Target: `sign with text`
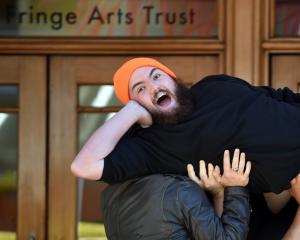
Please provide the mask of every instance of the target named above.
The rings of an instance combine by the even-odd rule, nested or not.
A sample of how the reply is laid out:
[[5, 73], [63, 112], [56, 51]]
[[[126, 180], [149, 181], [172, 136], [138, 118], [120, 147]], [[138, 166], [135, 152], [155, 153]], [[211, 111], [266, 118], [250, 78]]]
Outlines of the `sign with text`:
[[213, 38], [217, 37], [218, 8], [216, 0], [68, 0], [64, 1], [58, 0], [0, 0], [0, 36], [74, 36], [107, 37], [190, 37]]

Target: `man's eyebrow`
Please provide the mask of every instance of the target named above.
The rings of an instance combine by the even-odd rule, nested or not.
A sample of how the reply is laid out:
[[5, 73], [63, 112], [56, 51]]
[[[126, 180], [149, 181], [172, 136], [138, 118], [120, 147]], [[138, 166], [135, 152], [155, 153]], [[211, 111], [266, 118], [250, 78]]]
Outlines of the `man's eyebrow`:
[[158, 68], [154, 68], [150, 71], [149, 75], [149, 79], [150, 78], [155, 70], [158, 70]]
[[[133, 89], [144, 82], [142, 81], [135, 83], [132, 87], [132, 91], [135, 90]], [[158, 68], [155, 68], [151, 69], [151, 70], [148, 77], [150, 78], [153, 74], [155, 70], [158, 70]]]
[[144, 82], [142, 81], [135, 83], [132, 87], [132, 91], [135, 90], [133, 89]]

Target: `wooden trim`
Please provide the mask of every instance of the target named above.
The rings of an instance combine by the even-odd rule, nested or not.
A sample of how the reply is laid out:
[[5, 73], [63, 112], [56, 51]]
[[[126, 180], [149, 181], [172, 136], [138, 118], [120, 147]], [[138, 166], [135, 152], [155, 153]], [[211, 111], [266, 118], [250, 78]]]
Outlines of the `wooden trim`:
[[300, 49], [294, 50], [277, 49], [267, 49], [268, 50], [265, 50], [271, 54], [291, 54], [289, 55], [298, 54], [299, 56], [300, 52]]
[[18, 113], [19, 109], [20, 108], [14, 108], [8, 107], [10, 108], [0, 107], [0, 112], [3, 113]]
[[271, 38], [267, 41], [271, 42], [286, 43], [298, 43], [299, 45], [300, 41], [300, 37], [293, 37], [295, 38], [289, 37], [286, 38], [282, 37], [278, 37], [274, 38]]
[[49, 38], [0, 38], [0, 52], [3, 53], [18, 54], [22, 53], [39, 54], [82, 54], [93, 55], [97, 54], [108, 55], [131, 54], [140, 54], [141, 52], [145, 55], [158, 53], [159, 54], [192, 54], [196, 52], [214, 52], [224, 50], [224, 43], [218, 40], [214, 40], [204, 39], [200, 40], [190, 39], [127, 39], [122, 40], [110, 39], [103, 40], [95, 39], [85, 39]]
[[270, 7], [270, 0], [263, 0], [263, 4], [264, 20], [264, 25], [263, 23], [264, 28], [263, 33], [264, 31], [264, 39], [265, 41], [269, 39], [270, 39], [270, 10], [269, 11]]
[[300, 43], [298, 42], [294, 42], [278, 41], [274, 42], [268, 41], [262, 43], [262, 48], [265, 50], [275, 50], [292, 51], [296, 51], [300, 50]]
[[38, 239], [45, 239], [46, 193], [46, 58], [41, 56], [28, 57], [20, 57], [20, 99], [19, 132], [19, 150], [18, 173], [18, 216], [17, 229], [18, 239], [27, 239], [33, 234]]
[[268, 28], [270, 32], [269, 33], [268, 35], [270, 39], [271, 38], [275, 37], [275, 17], [276, 19], [275, 12], [275, 0], [269, 0], [269, 4], [268, 8], [269, 12], [269, 23], [268, 21], [269, 28]]
[[233, 24], [233, 67], [233, 75], [240, 77], [250, 82], [254, 81], [253, 80], [253, 76], [254, 52], [254, 18], [253, 20], [254, 12], [254, 0], [245, 0], [241, 1], [235, 0], [234, 3], [234, 9], [233, 13], [234, 17]]
[[261, 67], [262, 57], [261, 50], [262, 30], [262, 26], [261, 21], [263, 21], [264, 20], [262, 16], [263, 10], [263, 2], [260, 0], [254, 0], [253, 15], [253, 35], [254, 33], [253, 40], [253, 47], [254, 51], [253, 62], [253, 79], [252, 83], [255, 85], [259, 85], [259, 84], [261, 77]]
[[225, 72], [225, 66], [226, 68], [225, 63], [225, 55], [222, 51], [219, 55], [219, 73], [221, 74]]
[[226, 22], [225, 29], [226, 33], [225, 36], [226, 40], [225, 57], [225, 73], [231, 75], [233, 74], [233, 67], [234, 69], [233, 62], [233, 53], [234, 39], [233, 35], [234, 27], [233, 25], [234, 21], [234, 7], [233, 0], [227, 0], [226, 3]]
[[270, 60], [270, 55], [268, 51], [264, 51], [263, 54], [263, 69], [262, 73], [263, 77], [261, 81], [257, 84], [260, 85], [265, 86], [269, 86], [270, 84], [270, 65], [269, 58]]
[[76, 155], [77, 149], [77, 135], [76, 96], [77, 85], [75, 79], [73, 68], [67, 67], [75, 62], [70, 58], [58, 57], [52, 57], [50, 63], [50, 82], [51, 86], [50, 91], [50, 122], [49, 145], [49, 182], [48, 199], [49, 203], [48, 208], [48, 239], [76, 239], [77, 213], [77, 192], [76, 185], [77, 181], [70, 171], [70, 165]]
[[224, 0], [217, 0], [218, 8], [218, 25], [217, 23], [218, 31], [218, 39], [222, 42], [224, 41], [224, 37], [225, 21], [225, 5]]
[[262, 18], [263, 2], [259, 0], [246, 0], [242, 1], [234, 0], [229, 0], [227, 3], [227, 23], [226, 30], [227, 35], [226, 39], [227, 43], [226, 48], [226, 72], [242, 78], [256, 85], [260, 81], [261, 73], [260, 65], [261, 61], [261, 47], [262, 29], [261, 24]]

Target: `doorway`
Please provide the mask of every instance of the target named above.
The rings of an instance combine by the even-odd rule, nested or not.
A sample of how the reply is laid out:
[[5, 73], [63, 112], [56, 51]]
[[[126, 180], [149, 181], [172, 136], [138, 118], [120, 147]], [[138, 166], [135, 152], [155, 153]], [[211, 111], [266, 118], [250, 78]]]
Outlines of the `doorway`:
[[[105, 238], [101, 208], [101, 193], [107, 185], [99, 181], [93, 182], [75, 178], [70, 171], [70, 165], [76, 154], [92, 132], [123, 106], [114, 95], [112, 77], [117, 68], [125, 61], [135, 56], [126, 57], [120, 56], [2, 56], [0, 58], [0, 165], [0, 233], [15, 239], [72, 239], [100, 237]], [[224, 72], [222, 58], [219, 54], [200, 54], [192, 56], [152, 56], [170, 67], [186, 85], [191, 85], [206, 75]]]

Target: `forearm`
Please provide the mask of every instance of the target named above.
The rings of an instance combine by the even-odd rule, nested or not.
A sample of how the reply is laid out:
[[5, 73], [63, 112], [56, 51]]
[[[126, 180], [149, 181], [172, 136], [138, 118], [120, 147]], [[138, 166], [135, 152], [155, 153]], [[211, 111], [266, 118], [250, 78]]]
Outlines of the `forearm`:
[[269, 210], [275, 214], [279, 213], [281, 210], [287, 203], [290, 200], [291, 196], [288, 190], [286, 190], [278, 194], [272, 193], [264, 193], [264, 197], [268, 206]]
[[243, 187], [225, 187], [224, 201], [223, 212], [221, 220], [224, 227], [224, 233], [219, 235], [220, 239], [246, 239], [249, 229], [250, 211], [249, 196], [247, 190]]
[[221, 191], [221, 192], [213, 196], [213, 199], [214, 209], [217, 215], [220, 217], [222, 216], [223, 210], [224, 193], [224, 191]]
[[298, 205], [298, 208], [292, 224], [285, 235], [284, 234], [283, 240], [295, 240], [300, 239], [300, 208]]
[[[216, 213], [205, 196], [200, 196], [197, 193], [190, 190], [189, 194], [193, 194], [197, 197], [199, 202], [195, 204], [194, 201], [185, 203], [182, 208], [184, 213], [185, 225], [195, 240], [201, 239], [238, 240], [245, 240], [247, 236], [249, 225], [250, 212], [249, 197], [247, 191], [238, 187], [231, 187], [225, 190], [224, 201], [224, 209], [222, 218], [218, 217]], [[187, 199], [187, 193], [183, 197], [183, 199]]]
[[77, 155], [72, 164], [71, 169], [74, 175], [84, 178], [89, 179], [100, 179], [102, 175], [104, 165], [103, 160], [114, 148], [120, 139], [128, 130], [133, 124], [137, 122], [137, 117], [132, 106], [126, 105], [116, 114], [108, 121], [106, 122], [94, 132], [85, 144]]

